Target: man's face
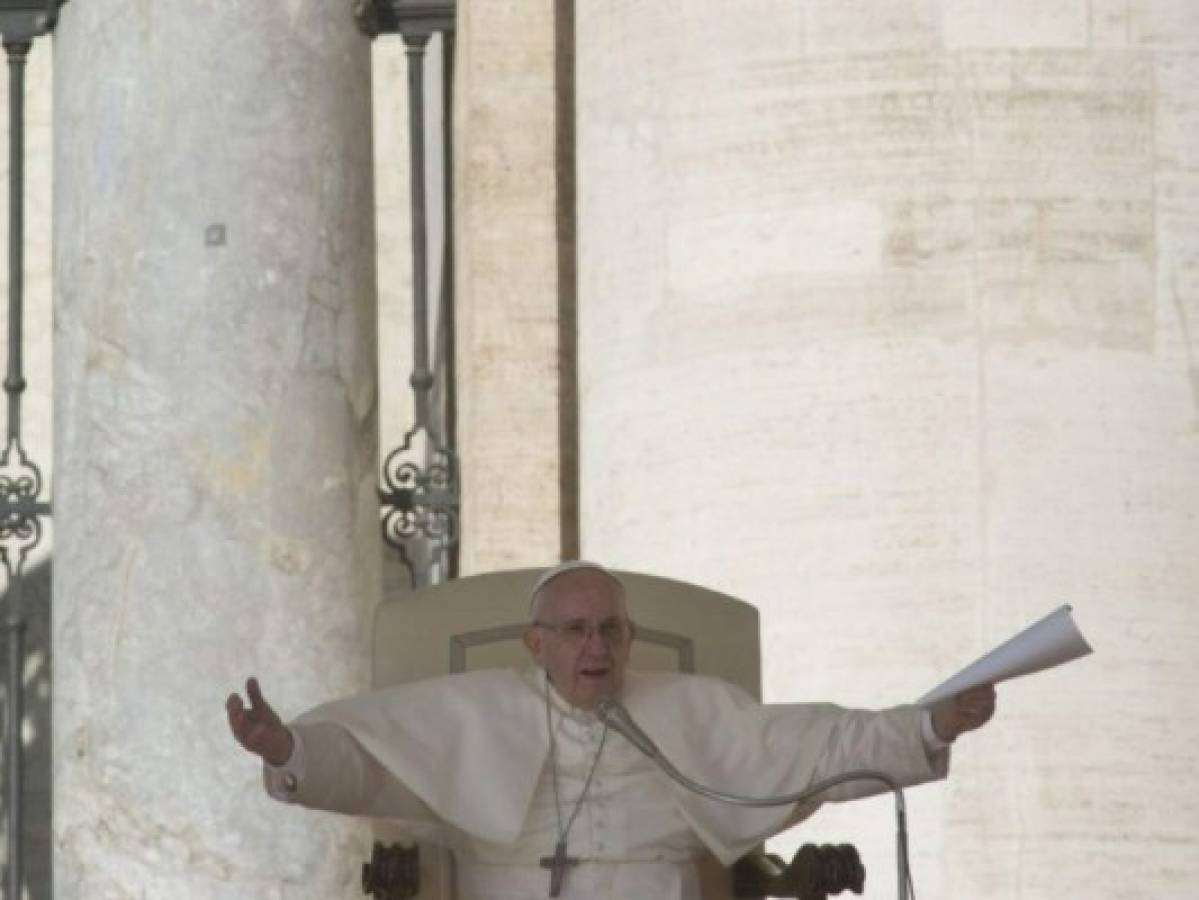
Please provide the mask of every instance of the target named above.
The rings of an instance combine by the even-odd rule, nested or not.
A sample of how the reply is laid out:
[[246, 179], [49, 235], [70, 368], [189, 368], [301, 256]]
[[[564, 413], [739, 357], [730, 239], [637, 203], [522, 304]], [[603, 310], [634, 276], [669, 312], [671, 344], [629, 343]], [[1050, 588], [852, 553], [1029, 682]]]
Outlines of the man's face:
[[632, 636], [620, 586], [609, 575], [597, 570], [584, 568], [563, 573], [546, 584], [535, 607], [535, 624], [525, 633], [525, 642], [535, 662], [547, 672], [550, 682], [564, 699], [576, 707], [591, 710], [602, 695], [618, 696], [622, 687]]

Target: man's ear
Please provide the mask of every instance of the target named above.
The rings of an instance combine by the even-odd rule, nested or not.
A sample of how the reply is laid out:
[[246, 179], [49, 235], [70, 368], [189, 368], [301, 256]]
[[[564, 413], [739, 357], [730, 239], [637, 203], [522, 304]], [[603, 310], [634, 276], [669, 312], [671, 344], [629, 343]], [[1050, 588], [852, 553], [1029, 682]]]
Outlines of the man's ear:
[[539, 657], [541, 644], [541, 637], [536, 628], [530, 625], [525, 630], [522, 636], [522, 641], [533, 659], [540, 663]]

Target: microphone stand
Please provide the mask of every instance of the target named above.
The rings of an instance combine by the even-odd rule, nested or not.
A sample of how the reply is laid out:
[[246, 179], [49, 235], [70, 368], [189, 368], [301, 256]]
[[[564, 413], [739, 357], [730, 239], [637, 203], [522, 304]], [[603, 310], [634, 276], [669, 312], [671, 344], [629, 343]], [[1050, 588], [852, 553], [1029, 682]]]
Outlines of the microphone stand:
[[612, 697], [604, 696], [599, 699], [595, 710], [599, 717], [608, 727], [622, 735], [663, 770], [674, 781], [692, 792], [723, 803], [749, 807], [769, 807], [803, 803], [831, 788], [846, 782], [864, 780], [882, 782], [895, 796], [897, 831], [896, 842], [898, 893], [898, 900], [912, 900], [912, 884], [908, 854], [908, 843], [906, 823], [906, 807], [901, 787], [893, 778], [884, 772], [869, 770], [855, 770], [842, 773], [819, 781], [804, 790], [775, 797], [748, 797], [716, 790], [694, 781], [680, 772], [633, 719], [625, 707]]

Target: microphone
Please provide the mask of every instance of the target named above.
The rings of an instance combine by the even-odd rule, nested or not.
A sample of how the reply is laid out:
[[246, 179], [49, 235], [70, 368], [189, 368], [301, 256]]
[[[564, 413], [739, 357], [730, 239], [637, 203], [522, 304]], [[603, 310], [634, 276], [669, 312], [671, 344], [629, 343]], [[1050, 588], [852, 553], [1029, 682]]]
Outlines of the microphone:
[[639, 727], [625, 708], [610, 695], [605, 694], [600, 697], [596, 706], [597, 715], [606, 725], [623, 736], [639, 750], [651, 759], [660, 763], [664, 761], [661, 751], [648, 735]]

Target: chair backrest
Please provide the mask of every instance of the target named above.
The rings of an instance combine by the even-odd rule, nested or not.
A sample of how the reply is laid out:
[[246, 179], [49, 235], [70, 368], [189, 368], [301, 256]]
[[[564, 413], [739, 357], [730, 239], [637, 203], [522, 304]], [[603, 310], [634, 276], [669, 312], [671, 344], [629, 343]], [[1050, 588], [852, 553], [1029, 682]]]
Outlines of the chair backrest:
[[[520, 569], [466, 577], [390, 599], [379, 606], [375, 616], [372, 677], [375, 688], [451, 672], [484, 668], [528, 666], [529, 660], [521, 639], [528, 616], [528, 597], [541, 569]], [[758, 614], [754, 607], [726, 595], [683, 582], [631, 572], [616, 571], [625, 586], [630, 616], [638, 627], [629, 667], [644, 670], [675, 670], [717, 675], [760, 697], [760, 656]]]

